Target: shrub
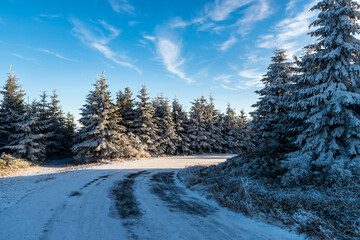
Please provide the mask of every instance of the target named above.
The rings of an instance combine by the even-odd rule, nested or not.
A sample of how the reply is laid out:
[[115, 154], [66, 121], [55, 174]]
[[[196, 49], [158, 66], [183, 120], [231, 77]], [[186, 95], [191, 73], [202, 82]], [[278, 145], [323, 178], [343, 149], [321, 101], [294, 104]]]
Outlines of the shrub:
[[32, 163], [23, 159], [13, 157], [12, 155], [4, 153], [2, 153], [0, 157], [0, 170], [16, 169], [27, 168], [33, 165], [32, 164]]

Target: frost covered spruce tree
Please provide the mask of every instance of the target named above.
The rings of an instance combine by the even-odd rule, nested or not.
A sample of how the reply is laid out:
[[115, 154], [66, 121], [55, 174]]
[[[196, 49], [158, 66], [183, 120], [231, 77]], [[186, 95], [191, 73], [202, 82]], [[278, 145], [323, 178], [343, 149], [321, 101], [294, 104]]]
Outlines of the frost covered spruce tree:
[[360, 41], [354, 36], [360, 33], [359, 18], [360, 20], [359, 4], [352, 0], [322, 0], [311, 9], [320, 11], [317, 18], [311, 25], [314, 29], [309, 35], [317, 38], [317, 42], [308, 46], [313, 52], [306, 55], [301, 60], [306, 68], [302, 77], [298, 79], [294, 92], [299, 98], [295, 110], [304, 117], [305, 125], [304, 130], [297, 138], [300, 150], [291, 154], [288, 160], [283, 165], [289, 170], [284, 179], [285, 184], [293, 183], [302, 184], [344, 183], [353, 177], [359, 177], [360, 169], [360, 90], [360, 64]]
[[159, 136], [157, 135], [158, 131], [154, 118], [155, 111], [148, 95], [146, 85], [144, 84], [138, 96], [139, 100], [140, 100], [137, 104], [136, 113], [136, 117], [133, 124], [134, 134], [139, 137], [142, 143], [147, 147], [146, 149], [152, 157], [157, 155], [157, 148], [159, 145], [158, 140], [159, 142]]
[[83, 125], [77, 135], [76, 143], [72, 148], [76, 158], [80, 162], [88, 162], [97, 161], [103, 159], [114, 159], [119, 157], [123, 157], [124, 149], [120, 148], [125, 145], [124, 128], [118, 125], [114, 105], [111, 100], [110, 92], [107, 90], [108, 86], [103, 73], [100, 79], [96, 81], [95, 88], [87, 97], [86, 103], [82, 109], [80, 123]]
[[70, 112], [68, 112], [65, 117], [65, 126], [64, 126], [66, 130], [65, 139], [65, 143], [66, 141], [67, 148], [71, 150], [72, 147], [74, 143], [75, 134], [76, 130], [76, 125], [74, 117]]
[[49, 103], [47, 100], [47, 96], [45, 92], [40, 96], [40, 102], [37, 103], [39, 109], [40, 115], [40, 119], [46, 126], [43, 132], [44, 134], [46, 133], [48, 137], [47, 142], [47, 158], [54, 158], [63, 157], [71, 155], [71, 146], [69, 142], [65, 141], [66, 130], [65, 125], [65, 118], [60, 106], [60, 102], [58, 99], [58, 95], [54, 89]]
[[179, 155], [181, 154], [186, 155], [191, 155], [192, 153], [191, 149], [190, 148], [190, 139], [188, 135], [187, 131], [189, 127], [189, 121], [187, 115], [182, 106], [176, 98], [175, 98], [172, 103], [172, 117], [173, 119], [175, 132], [179, 138], [175, 141], [175, 145], [177, 146], [176, 154]]
[[271, 63], [268, 68], [268, 71], [260, 81], [264, 84], [264, 88], [255, 92], [260, 95], [259, 101], [255, 104], [251, 106], [257, 109], [251, 113], [253, 118], [252, 125], [258, 136], [264, 139], [267, 146], [271, 148], [277, 148], [277, 151], [283, 151], [287, 144], [287, 131], [288, 127], [286, 121], [289, 110], [286, 100], [286, 96], [289, 90], [291, 71], [291, 63], [287, 62], [286, 53], [284, 49], [277, 49], [271, 60]]
[[25, 94], [18, 82], [18, 79], [12, 74], [11, 67], [8, 76], [8, 78], [5, 85], [0, 93], [3, 95], [2, 99], [0, 111], [0, 137], [1, 135], [0, 142], [0, 147], [2, 147], [0, 150], [6, 152], [11, 153], [11, 150], [5, 147], [5, 146], [9, 144], [9, 138], [11, 134], [15, 132], [15, 128], [17, 123], [21, 121], [26, 109], [25, 110], [24, 98]]
[[223, 132], [223, 136], [225, 140], [225, 143], [223, 147], [225, 151], [229, 153], [233, 152], [237, 152], [237, 151], [239, 147], [239, 133], [237, 130], [237, 123], [238, 125], [236, 114], [234, 109], [228, 104], [226, 111], [226, 113], [223, 120], [224, 122]]
[[146, 150], [146, 146], [141, 141], [139, 137], [134, 134], [134, 121], [136, 117], [135, 104], [134, 100], [132, 97], [132, 93], [130, 88], [126, 87], [124, 92], [120, 91], [117, 93], [116, 104], [116, 112], [117, 124], [122, 128], [124, 128], [127, 140], [127, 145], [122, 148], [127, 151], [123, 154], [127, 158], [133, 158], [150, 157]]
[[209, 140], [211, 137], [211, 132], [207, 129], [207, 125], [206, 110], [208, 104], [206, 99], [202, 96], [201, 98], [197, 98], [192, 104], [190, 115], [190, 119], [188, 131], [190, 140], [190, 144], [191, 150], [195, 153], [204, 153], [211, 152], [211, 146]]
[[177, 147], [176, 142], [179, 142], [179, 137], [176, 133], [171, 111], [169, 103], [169, 100], [164, 97], [162, 92], [161, 95], [154, 99], [155, 117], [157, 125], [158, 131], [159, 140], [158, 155], [175, 155]]
[[53, 94], [51, 95], [51, 99], [48, 110], [50, 123], [49, 124], [49, 132], [52, 132], [48, 142], [48, 149], [47, 153], [48, 157], [54, 158], [55, 157], [59, 157], [69, 155], [65, 153], [71, 152], [65, 140], [66, 131], [65, 126], [65, 121], [64, 114], [60, 106], [60, 101], [58, 100], [58, 96], [55, 90], [53, 90]]
[[205, 110], [206, 127], [207, 129], [210, 133], [210, 137], [208, 140], [209, 145], [210, 143], [210, 147], [209, 152], [216, 152], [218, 153], [223, 152], [222, 146], [225, 144], [225, 141], [222, 134], [223, 123], [222, 118], [220, 114], [215, 108], [214, 102], [214, 98], [210, 95], [210, 100], [208, 104], [206, 105]]
[[125, 92], [120, 91], [117, 93], [116, 104], [116, 105], [120, 119], [121, 119], [119, 123], [120, 124], [126, 128], [127, 133], [135, 131], [133, 129], [133, 125], [135, 118], [135, 104], [134, 100], [131, 95], [133, 95], [131, 90], [130, 87], [126, 87], [124, 91]]
[[40, 114], [37, 108], [36, 103], [31, 104], [33, 105], [26, 106], [26, 112], [20, 118], [17, 122], [12, 124], [12, 128], [13, 132], [9, 136], [9, 143], [5, 148], [9, 149], [14, 157], [26, 159], [33, 162], [37, 163], [41, 162], [45, 160], [46, 152], [46, 134], [43, 133], [46, 127], [40, 119]]

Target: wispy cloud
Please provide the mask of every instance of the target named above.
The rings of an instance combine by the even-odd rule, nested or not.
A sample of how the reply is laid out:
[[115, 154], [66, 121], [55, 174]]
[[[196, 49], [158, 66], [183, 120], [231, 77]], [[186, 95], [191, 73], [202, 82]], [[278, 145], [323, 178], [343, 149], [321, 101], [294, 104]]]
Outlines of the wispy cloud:
[[98, 23], [103, 29], [98, 27], [94, 28], [89, 27], [79, 20], [75, 18], [69, 19], [73, 25], [72, 32], [74, 36], [80, 40], [87, 46], [103, 54], [104, 57], [121, 66], [128, 67], [133, 69], [139, 73], [141, 73], [141, 70], [129, 62], [123, 61], [119, 59], [120, 55], [113, 51], [108, 45], [114, 39], [119, 36], [120, 30], [112, 26], [103, 20], [98, 21]]
[[128, 0], [108, 0], [108, 1], [112, 8], [115, 12], [122, 13], [133, 14], [135, 9], [132, 5], [128, 3]]
[[[269, 17], [273, 12], [270, 2], [270, 0], [216, 0], [213, 2], [205, 5], [203, 10], [200, 15], [191, 21], [192, 24], [198, 24], [198, 31], [211, 31], [219, 34], [225, 31], [230, 31], [230, 36], [229, 40], [223, 43], [223, 47], [218, 47], [218, 50], [225, 51], [231, 47], [235, 43], [237, 38], [246, 35], [255, 27], [256, 23]], [[230, 17], [233, 16], [233, 19]]]
[[140, 23], [139, 21], [129, 21], [128, 24], [130, 26], [134, 26]]
[[220, 84], [220, 88], [221, 87], [227, 90], [236, 91], [239, 89], [235, 87], [231, 87], [229, 86], [224, 84]]
[[315, 0], [310, 3], [304, 6], [302, 11], [293, 17], [286, 18], [279, 22], [273, 29], [273, 33], [261, 36], [258, 42], [257, 46], [261, 48], [274, 48], [280, 46], [285, 49], [291, 54], [293, 54], [301, 50], [303, 46], [311, 40], [307, 35], [309, 28], [310, 23], [316, 18], [317, 12], [315, 11], [310, 11], [311, 7], [319, 1]]
[[220, 50], [224, 52], [227, 50], [237, 42], [238, 40], [235, 36], [231, 36], [228, 40], [224, 42], [220, 45], [219, 50]]
[[144, 38], [151, 41], [155, 44], [156, 50], [157, 55], [163, 64], [169, 72], [175, 75], [189, 83], [195, 82], [190, 78], [189, 78], [182, 69], [185, 62], [185, 59], [181, 56], [182, 46], [181, 41], [176, 41], [171, 39], [164, 36], [151, 36], [145, 35]]
[[204, 10], [203, 16], [197, 18], [197, 21], [201, 22], [208, 18], [214, 21], [222, 21], [226, 20], [229, 16], [231, 14], [238, 9], [243, 6], [252, 2], [254, 0], [215, 0], [215, 2], [209, 3], [205, 5]]
[[40, 48], [36, 49], [41, 52], [49, 54], [54, 56], [60, 59], [68, 61], [75, 61], [75, 60], [65, 57], [62, 55], [53, 51], [46, 49]]
[[182, 28], [186, 27], [192, 23], [190, 22], [185, 21], [180, 17], [174, 17], [176, 18], [172, 18], [168, 23], [169, 27], [172, 28]]
[[57, 18], [61, 17], [61, 14], [39, 14], [39, 17], [48, 18], [50, 19]]
[[188, 82], [189, 83], [193, 82], [193, 80], [186, 76], [186, 74], [181, 70], [181, 66], [184, 64], [185, 60], [181, 56], [181, 43], [176, 43], [168, 39], [164, 38], [159, 38], [156, 42], [158, 56], [159, 55], [163, 61], [163, 63], [166, 67], [168, 71], [176, 75], [180, 78]]
[[28, 57], [24, 57], [23, 55], [16, 53], [12, 53], [12, 55], [20, 59], [27, 61], [37, 61], [37, 59]]
[[223, 74], [221, 75], [220, 75], [214, 78], [213, 80], [216, 81], [222, 81], [224, 83], [229, 84], [231, 82], [231, 78], [235, 77], [234, 76], [229, 74]]
[[240, 35], [244, 36], [245, 35], [254, 27], [255, 23], [264, 19], [265, 19], [270, 16], [273, 12], [272, 8], [270, 6], [269, 0], [260, 0], [256, 1], [249, 7], [244, 11], [244, 15], [242, 18], [238, 19], [234, 26], [237, 27], [237, 31]]
[[241, 78], [238, 83], [236, 87], [240, 89], [247, 89], [249, 88], [262, 86], [262, 84], [260, 80], [262, 79], [264, 73], [259, 70], [260, 69], [254, 68], [256, 69], [245, 69], [241, 70], [238, 72], [238, 76]]
[[294, 8], [296, 4], [299, 0], [290, 0], [286, 5], [286, 12], [288, 12], [294, 9]]

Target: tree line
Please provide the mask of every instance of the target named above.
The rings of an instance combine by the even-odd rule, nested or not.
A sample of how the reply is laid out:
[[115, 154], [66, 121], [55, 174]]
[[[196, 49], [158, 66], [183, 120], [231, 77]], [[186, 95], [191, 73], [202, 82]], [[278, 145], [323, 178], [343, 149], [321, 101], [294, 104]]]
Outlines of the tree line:
[[308, 35], [317, 38], [316, 42], [305, 47], [301, 57], [294, 57], [293, 63], [287, 60], [285, 50], [281, 49], [276, 50], [268, 69], [262, 80], [264, 88], [256, 92], [260, 97], [259, 101], [252, 106], [257, 109], [251, 113], [253, 118], [252, 126], [257, 137], [257, 157], [248, 160], [250, 172], [255, 175], [260, 175], [279, 180], [286, 186], [293, 185], [315, 184], [316, 185], [347, 184], [359, 179], [360, 173], [360, 43], [356, 35], [360, 33], [359, 19], [360, 20], [359, 4], [352, 0], [342, 0], [334, 1], [324, 0], [317, 3], [311, 10], [320, 12], [317, 18], [310, 26], [315, 28]]
[[162, 94], [152, 99], [147, 92], [145, 83], [135, 99], [129, 86], [116, 93], [116, 100], [113, 100], [103, 72], [100, 79], [96, 79], [93, 90], [87, 95], [85, 104], [81, 109], [80, 128], [76, 129], [74, 118], [70, 113], [64, 115], [55, 90], [49, 98], [45, 92], [40, 96], [40, 100], [33, 100], [30, 104], [24, 101], [25, 94], [18, 82], [17, 78], [10, 71], [5, 85], [1, 93], [3, 97], [0, 110], [0, 131], [1, 137], [0, 147], [1, 151], [33, 162], [41, 162], [46, 159], [70, 157], [74, 156], [78, 163], [95, 162], [104, 159], [109, 159], [137, 158], [153, 156], [174, 155], [189, 155], [197, 153], [241, 153], [252, 147], [251, 134], [247, 118], [243, 110], [237, 115], [234, 109], [228, 104], [225, 115], [215, 108], [213, 97], [206, 99], [203, 95], [192, 102], [191, 110], [187, 113], [176, 97], [172, 102]]
[[6, 83], [1, 92], [2, 98], [0, 109], [0, 152], [11, 154], [15, 157], [22, 158], [34, 162], [40, 162], [47, 158], [49, 159], [59, 157], [67, 157], [71, 156], [71, 149], [76, 127], [73, 115], [69, 113], [65, 115], [61, 108], [55, 89], [50, 97], [45, 92], [40, 96], [40, 100], [36, 100], [26, 103], [24, 98], [25, 93], [19, 84], [17, 78], [12, 73], [10, 69]]

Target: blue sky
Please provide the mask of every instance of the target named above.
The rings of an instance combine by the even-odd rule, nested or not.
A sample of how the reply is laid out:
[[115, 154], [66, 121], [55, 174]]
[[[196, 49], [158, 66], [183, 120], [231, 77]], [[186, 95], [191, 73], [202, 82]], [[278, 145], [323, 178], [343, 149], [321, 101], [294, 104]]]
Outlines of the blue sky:
[[307, 36], [308, 26], [317, 14], [308, 10], [318, 1], [314, 0], [186, 0], [179, 1], [159, 0], [87, 0], [80, 1], [0, 0], [0, 70], [1, 76], [0, 85], [4, 85], [11, 64], [30, 100], [37, 97], [44, 91], [51, 93], [52, 89], [57, 89], [64, 111], [71, 111], [78, 119], [79, 109], [84, 103], [85, 99], [96, 78], [104, 69], [113, 94], [129, 85], [136, 95], [143, 83], [147, 84], [150, 93], [153, 98], [162, 91], [170, 98], [176, 97], [189, 109], [190, 101], [199, 96], [212, 94], [218, 109], [224, 111], [228, 102], [238, 111], [243, 108], [247, 112], [251, 111], [251, 105], [257, 101], [257, 95], [253, 92], [261, 87], [259, 80], [266, 70], [275, 47], [283, 47], [289, 51], [288, 55], [300, 54], [303, 47], [314, 40]]

